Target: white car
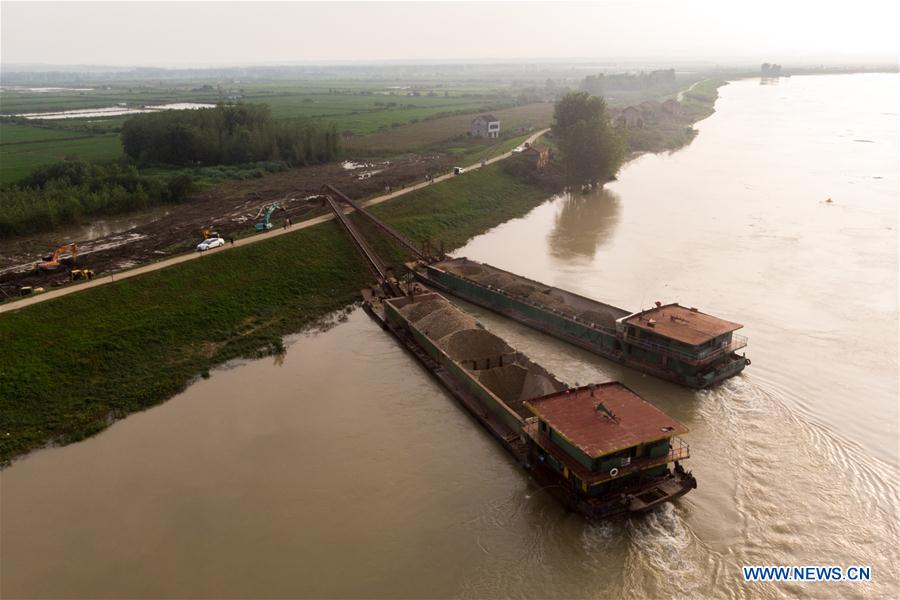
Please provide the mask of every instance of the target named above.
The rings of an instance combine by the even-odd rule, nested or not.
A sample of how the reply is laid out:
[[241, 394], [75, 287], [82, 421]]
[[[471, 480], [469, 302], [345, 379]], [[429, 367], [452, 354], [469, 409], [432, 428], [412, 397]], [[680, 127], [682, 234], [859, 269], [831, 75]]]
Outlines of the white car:
[[197, 251], [201, 252], [225, 245], [225, 240], [220, 237], [211, 237], [198, 244]]

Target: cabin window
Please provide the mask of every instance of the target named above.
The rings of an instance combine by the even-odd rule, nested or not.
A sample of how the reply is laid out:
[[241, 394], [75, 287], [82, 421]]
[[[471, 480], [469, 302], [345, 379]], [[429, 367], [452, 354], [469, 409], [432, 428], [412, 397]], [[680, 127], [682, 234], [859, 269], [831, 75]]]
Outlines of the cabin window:
[[540, 421], [540, 430], [544, 432], [548, 431], [547, 430], [547, 426], [546, 422], [542, 421]]

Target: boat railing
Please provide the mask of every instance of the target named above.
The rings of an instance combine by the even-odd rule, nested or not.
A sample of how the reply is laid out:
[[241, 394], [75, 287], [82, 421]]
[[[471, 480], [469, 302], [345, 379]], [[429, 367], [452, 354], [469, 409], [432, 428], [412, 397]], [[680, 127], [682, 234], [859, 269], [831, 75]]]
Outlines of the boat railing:
[[623, 457], [619, 465], [607, 471], [600, 472], [594, 471], [588, 472], [547, 436], [547, 434], [539, 429], [539, 422], [537, 418], [526, 419], [523, 429], [525, 433], [534, 440], [546, 451], [552, 455], [560, 462], [593, 484], [632, 474], [653, 467], [690, 458], [690, 446], [679, 437], [669, 437], [669, 451], [665, 454], [657, 456]]
[[648, 456], [631, 458], [628, 463], [618, 467], [616, 476], [619, 477], [652, 467], [669, 463], [688, 459], [690, 456], [690, 450], [689, 445], [680, 438], [674, 437], [670, 439], [670, 448], [668, 454], [652, 457]]
[[725, 342], [718, 346], [699, 352], [689, 352], [673, 348], [669, 346], [649, 341], [629, 335], [624, 336], [625, 342], [666, 356], [670, 356], [694, 365], [704, 363], [723, 355], [731, 353], [746, 346], [748, 342], [748, 337], [734, 333], [731, 340]]
[[670, 439], [670, 449], [667, 462], [673, 462], [687, 459], [690, 455], [690, 446], [680, 438], [675, 437]]

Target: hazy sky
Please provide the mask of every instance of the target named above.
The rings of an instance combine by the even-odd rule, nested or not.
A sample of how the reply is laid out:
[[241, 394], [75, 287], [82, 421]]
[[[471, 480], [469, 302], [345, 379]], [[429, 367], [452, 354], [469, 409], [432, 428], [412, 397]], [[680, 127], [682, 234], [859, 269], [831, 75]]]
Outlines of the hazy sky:
[[305, 61], [476, 59], [596, 58], [735, 61], [792, 63], [829, 61], [898, 60], [899, 1], [847, 0], [838, 1], [770, 0], [741, 1], [711, 0], [556, 2], [233, 2], [0, 2], [0, 57], [4, 63], [179, 65], [269, 63]]

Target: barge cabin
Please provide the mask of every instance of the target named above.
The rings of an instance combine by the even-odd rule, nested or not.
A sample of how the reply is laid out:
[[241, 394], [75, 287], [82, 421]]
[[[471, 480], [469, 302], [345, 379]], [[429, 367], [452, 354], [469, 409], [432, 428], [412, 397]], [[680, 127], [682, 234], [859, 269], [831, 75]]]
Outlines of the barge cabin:
[[433, 292], [368, 301], [365, 308], [428, 368], [489, 432], [550, 492], [570, 508], [595, 519], [644, 511], [685, 494], [696, 486], [696, 481], [678, 462], [688, 457], [688, 447], [674, 437], [688, 430], [619, 383], [608, 383], [572, 389], [438, 294]]
[[603, 303], [502, 270], [492, 266], [463, 258], [454, 258], [431, 263], [421, 261], [412, 265], [416, 277], [427, 285], [454, 295], [635, 369], [696, 389], [709, 387], [741, 372], [751, 361], [736, 351], [746, 346], [748, 339], [734, 332], [743, 326], [677, 304], [661, 305], [636, 313]]
[[582, 505], [581, 511], [589, 514], [606, 515], [622, 512], [643, 512], [663, 502], [679, 497], [697, 486], [695, 478], [681, 466], [680, 461], [689, 457], [689, 447], [676, 436], [687, 433], [687, 428], [645, 401], [620, 382], [580, 387], [525, 402], [534, 416], [526, 420], [524, 430], [528, 440], [528, 459], [536, 478], [550, 485], [555, 484], [570, 497], [568, 502]]

